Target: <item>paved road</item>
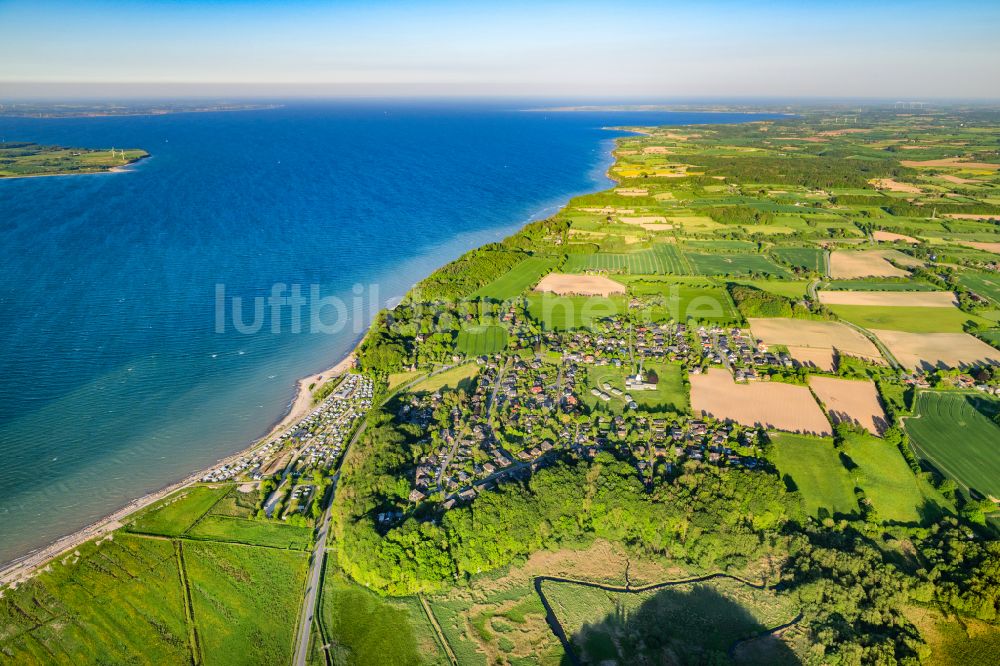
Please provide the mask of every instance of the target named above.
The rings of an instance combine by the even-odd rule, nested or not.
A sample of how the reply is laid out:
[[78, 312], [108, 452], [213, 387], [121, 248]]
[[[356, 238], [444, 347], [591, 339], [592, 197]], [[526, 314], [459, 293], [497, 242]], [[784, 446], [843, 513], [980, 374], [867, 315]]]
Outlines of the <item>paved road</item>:
[[360, 426], [344, 450], [337, 464], [336, 471], [332, 478], [331, 490], [328, 502], [316, 540], [311, 560], [307, 587], [300, 616], [293, 662], [293, 666], [305, 666], [307, 661], [312, 627], [326, 553], [326, 544], [329, 533], [333, 501], [339, 480], [341, 467], [351, 448], [365, 430], [367, 422], [363, 420]]
[[[306, 592], [300, 617], [300, 624], [294, 658], [294, 666], [305, 666], [308, 655], [311, 629], [314, 616], [326, 551], [326, 544], [330, 526], [332, 501], [328, 505], [324, 513], [321, 526], [317, 534], [314, 549], [311, 560]], [[336, 477], [334, 483], [334, 491], [336, 483]]]

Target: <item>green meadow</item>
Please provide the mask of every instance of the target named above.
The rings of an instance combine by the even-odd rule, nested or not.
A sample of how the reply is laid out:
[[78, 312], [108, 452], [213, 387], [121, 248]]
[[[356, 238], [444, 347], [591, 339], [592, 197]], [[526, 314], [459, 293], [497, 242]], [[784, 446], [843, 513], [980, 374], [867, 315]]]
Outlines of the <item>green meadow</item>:
[[590, 387], [603, 391], [605, 382], [631, 396], [640, 410], [648, 412], [662, 412], [685, 413], [689, 411], [689, 395], [682, 366], [675, 363], [646, 363], [643, 369], [657, 373], [658, 381], [655, 390], [643, 391], [630, 391], [625, 388], [624, 381], [631, 368], [611, 366], [587, 366], [587, 380], [588, 390], [580, 395], [581, 399], [591, 408], [601, 411], [606, 409], [614, 413], [622, 413], [627, 407], [624, 397], [611, 395], [611, 400], [606, 402], [589, 392]]
[[533, 293], [528, 295], [528, 314], [547, 330], [569, 330], [591, 326], [595, 321], [627, 312], [627, 303], [624, 297], [557, 296], [547, 293]]
[[853, 433], [843, 441], [843, 452], [847, 457], [846, 464], [858, 485], [864, 490], [866, 498], [871, 502], [881, 521], [907, 523], [917, 523], [936, 518], [947, 509], [948, 503], [927, 482], [917, 478], [895, 445], [867, 434]]
[[954, 307], [891, 307], [856, 305], [829, 305], [829, 309], [843, 319], [864, 328], [892, 330], [916, 333], [949, 332], [962, 332], [964, 323], [971, 321], [989, 326], [990, 322], [982, 317], [965, 312]]
[[477, 356], [493, 354], [502, 351], [507, 348], [508, 336], [507, 331], [503, 327], [495, 325], [483, 325], [461, 329], [457, 337], [456, 349], [459, 353], [469, 356]]
[[517, 297], [527, 289], [535, 285], [542, 276], [551, 271], [555, 263], [552, 259], [541, 257], [530, 257], [523, 260], [502, 276], [482, 287], [471, 295], [471, 299], [484, 298], [499, 301], [508, 300]]
[[801, 495], [808, 515], [815, 516], [823, 512], [831, 515], [857, 515], [858, 507], [854, 492], [854, 483], [831, 439], [811, 436], [775, 432], [768, 434], [773, 444], [770, 457], [789, 489], [798, 491]]
[[827, 266], [826, 251], [820, 248], [810, 247], [780, 247], [772, 250], [772, 254], [780, 260], [792, 266], [800, 268], [823, 275], [827, 273]]
[[218, 486], [204, 486], [196, 485], [178, 491], [151, 507], [137, 514], [130, 522], [128, 529], [133, 532], [166, 536], [178, 536], [182, 534], [204, 515], [231, 490], [232, 485]]

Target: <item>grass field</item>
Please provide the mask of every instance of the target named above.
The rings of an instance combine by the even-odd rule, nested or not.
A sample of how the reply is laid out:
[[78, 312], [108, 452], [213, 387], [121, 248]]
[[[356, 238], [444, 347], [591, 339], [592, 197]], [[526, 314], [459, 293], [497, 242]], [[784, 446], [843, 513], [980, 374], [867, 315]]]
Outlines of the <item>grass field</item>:
[[856, 481], [874, 507], [882, 521], [908, 523], [915, 523], [935, 519], [948, 508], [945, 499], [925, 482], [917, 479], [896, 446], [870, 435], [852, 434], [843, 442], [843, 451], [848, 458], [847, 465]]
[[627, 406], [624, 398], [612, 395], [611, 400], [606, 402], [590, 393], [588, 388], [596, 388], [601, 391], [605, 382], [631, 395], [641, 411], [686, 413], [691, 410], [688, 391], [684, 383], [684, 373], [681, 365], [673, 363], [646, 363], [643, 368], [656, 372], [659, 379], [656, 390], [648, 391], [628, 391], [624, 385], [625, 376], [631, 369], [626, 367], [604, 366], [588, 366], [587, 373], [588, 390], [581, 394], [582, 401], [592, 409], [607, 409], [614, 413], [621, 413]]
[[547, 293], [533, 293], [528, 295], [528, 314], [547, 330], [567, 330], [590, 327], [594, 321], [626, 312], [627, 303], [624, 297], [557, 296]]
[[213, 514], [204, 517], [188, 530], [184, 536], [195, 539], [258, 545], [297, 550], [305, 550], [312, 544], [312, 529], [308, 527], [290, 525], [277, 521], [257, 520]]
[[987, 273], [978, 271], [965, 271], [959, 275], [959, 284], [990, 300], [997, 304], [1000, 304], [1000, 275]]
[[381, 597], [347, 579], [329, 558], [323, 584], [320, 613], [328, 641], [332, 642], [334, 663], [355, 666], [394, 664], [402, 666], [428, 664], [448, 664], [447, 658], [436, 639], [434, 631], [418, 599], [413, 597], [397, 598]]
[[613, 273], [640, 274], [686, 274], [690, 272], [683, 256], [674, 245], [660, 243], [654, 245], [652, 249], [640, 250], [624, 253], [573, 254], [568, 257], [563, 271], [569, 273], [578, 273], [588, 271], [607, 271]]
[[766, 275], [784, 277], [789, 277], [789, 272], [764, 256], [753, 254], [710, 254], [686, 253], [686, 257], [690, 261], [695, 273], [708, 276], [719, 275], [743, 276], [756, 275]]
[[992, 400], [978, 394], [950, 392], [923, 391], [918, 394], [915, 407], [915, 417], [905, 418], [905, 429], [913, 441], [917, 453], [944, 474], [966, 488], [970, 487], [982, 494], [1000, 498], [1000, 428], [987, 416], [1000, 411], [1000, 401]]
[[479, 368], [476, 364], [469, 362], [430, 376], [409, 388], [410, 393], [420, 393], [424, 392], [431, 393], [446, 387], [453, 389], [469, 384], [471, 378], [478, 374]]
[[509, 339], [507, 332], [503, 327], [495, 325], [483, 325], [463, 329], [459, 332], [456, 342], [456, 351], [469, 357], [493, 354], [505, 350]]
[[739, 639], [751, 637], [792, 619], [796, 613], [788, 598], [779, 597], [766, 590], [756, 590], [736, 581], [720, 580], [703, 583], [680, 585], [655, 591], [636, 593], [606, 591], [571, 583], [543, 582], [542, 589], [562, 627], [570, 638], [578, 655], [584, 663], [660, 663], [657, 657], [666, 653], [675, 656], [671, 663], [727, 663], [726, 655], [730, 647]]
[[767, 292], [772, 293], [794, 299], [801, 299], [806, 296], [809, 282], [808, 280], [789, 280], [759, 279], [755, 280], [741, 279], [736, 279], [731, 282], [752, 286]]
[[232, 485], [215, 487], [203, 486], [194, 486], [180, 490], [149, 508], [137, 514], [128, 528], [132, 532], [169, 536], [177, 536], [182, 534], [195, 522], [206, 513], [224, 496], [228, 493]]
[[931, 658], [928, 662], [940, 666], [996, 666], [996, 655], [1000, 653], [1000, 633], [995, 626], [966, 616], [960, 619], [956, 616], [946, 617], [936, 608], [918, 607], [909, 607], [906, 613], [907, 618], [917, 626], [922, 637], [931, 649]]
[[174, 545], [168, 540], [147, 538], [118, 532], [111, 541], [90, 542], [77, 548], [74, 554], [54, 561], [38, 575], [15, 589], [7, 588], [0, 599], [0, 661], [12, 664], [41, 664], [126, 663], [128, 655], [142, 655], [146, 664], [190, 663], [192, 654], [184, 610], [183, 591]]
[[971, 320], [990, 326], [989, 320], [962, 311], [957, 308], [942, 307], [938, 308], [918, 307], [887, 307], [863, 305], [829, 305], [828, 308], [844, 320], [865, 328], [901, 331], [915, 333], [954, 332], [962, 332], [964, 323]]
[[825, 250], [819, 248], [809, 247], [780, 247], [772, 250], [772, 254], [780, 260], [790, 265], [803, 268], [803, 269], [825, 275], [827, 271], [826, 254]]
[[857, 515], [858, 507], [854, 492], [854, 483], [833, 445], [832, 439], [776, 432], [768, 434], [773, 443], [771, 458], [788, 487], [800, 492], [808, 515]]
[[308, 553], [203, 542], [183, 541], [182, 549], [192, 607], [202, 655], [206, 664], [276, 664], [290, 661], [298, 612], [304, 591], [308, 562]]
[[516, 264], [510, 271], [493, 281], [482, 287], [471, 295], [471, 298], [486, 298], [499, 301], [508, 300], [516, 297], [536, 283], [545, 274], [552, 270], [555, 264], [553, 260], [542, 257], [529, 257]]

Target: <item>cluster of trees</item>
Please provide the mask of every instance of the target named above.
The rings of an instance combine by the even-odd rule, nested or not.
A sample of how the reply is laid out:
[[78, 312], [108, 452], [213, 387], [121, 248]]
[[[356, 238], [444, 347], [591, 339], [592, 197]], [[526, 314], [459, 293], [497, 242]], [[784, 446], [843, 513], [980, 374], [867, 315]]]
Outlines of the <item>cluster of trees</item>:
[[781, 184], [826, 188], [865, 188], [871, 179], [892, 177], [905, 171], [897, 162], [890, 160], [854, 160], [836, 157], [783, 158], [779, 157], [723, 157], [703, 155], [685, 157], [686, 162], [705, 169], [708, 175], [726, 175], [729, 181], [750, 184], [760, 183]]
[[478, 289], [504, 274], [528, 255], [523, 252], [506, 248], [499, 244], [489, 244], [467, 253], [458, 259], [440, 268], [415, 286], [408, 296], [409, 299], [426, 302], [451, 301], [469, 296]]
[[1000, 542], [977, 539], [970, 529], [962, 526], [955, 518], [949, 518], [932, 527], [929, 535], [918, 543], [918, 548], [927, 565], [917, 573], [924, 583], [918, 587], [916, 597], [923, 601], [932, 601], [945, 604], [956, 611], [972, 615], [986, 621], [996, 621], [1000, 616]]
[[738, 206], [716, 206], [703, 209], [703, 211], [718, 223], [730, 225], [753, 225], [770, 224], [774, 222], [774, 213], [749, 206], [736, 205]]
[[704, 569], [735, 567], [768, 554], [781, 527], [798, 506], [776, 476], [686, 462], [676, 479], [658, 478], [648, 487], [640, 479], [634, 467], [604, 452], [590, 462], [567, 458], [534, 473], [526, 483], [506, 482], [494, 491], [482, 494], [467, 506], [455, 507], [438, 520], [415, 512], [386, 530], [380, 527], [375, 517], [395, 507], [405, 507], [410, 485], [401, 472], [413, 464], [420, 449], [408, 445], [414, 435], [384, 415], [376, 418], [365, 433], [365, 454], [345, 466], [335, 505], [340, 565], [358, 581], [373, 588], [396, 594], [432, 589], [519, 561], [540, 548], [581, 547], [598, 538], [614, 540], [650, 557], [671, 557]]
[[727, 288], [739, 311], [745, 318], [756, 317], [806, 317], [812, 314], [808, 307], [789, 298], [747, 285], [735, 283], [728, 283]]

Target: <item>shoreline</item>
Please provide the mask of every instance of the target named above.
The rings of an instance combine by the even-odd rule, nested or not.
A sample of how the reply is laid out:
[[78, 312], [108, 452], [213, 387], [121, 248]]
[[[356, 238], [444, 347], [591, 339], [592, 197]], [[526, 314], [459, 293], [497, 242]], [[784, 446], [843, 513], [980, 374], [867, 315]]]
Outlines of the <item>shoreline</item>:
[[0, 565], [0, 588], [18, 584], [29, 579], [58, 557], [92, 540], [112, 532], [124, 526], [124, 521], [131, 515], [186, 487], [196, 484], [208, 470], [236, 459], [262, 446], [309, 413], [313, 406], [311, 385], [327, 381], [343, 374], [354, 366], [357, 348], [364, 336], [362, 336], [342, 359], [328, 368], [299, 379], [295, 384], [295, 395], [284, 415], [261, 436], [245, 447], [219, 459], [211, 465], [194, 471], [183, 478], [132, 500], [124, 506], [101, 518], [20, 557]]
[[132, 167], [142, 161], [150, 158], [152, 154], [147, 154], [137, 158], [125, 164], [113, 166], [102, 170], [96, 171], [56, 173], [50, 173], [0, 176], [0, 181], [34, 178], [82, 176], [97, 175], [112, 173], [127, 173], [133, 170]]
[[[312, 406], [310, 385], [342, 374], [354, 364], [357, 349], [370, 329], [370, 323], [344, 358], [328, 368], [297, 380], [295, 396], [289, 404], [285, 415], [273, 424], [265, 434], [239, 450], [219, 459], [212, 465], [196, 470], [184, 478], [135, 499], [119, 509], [71, 533], [20, 557], [0, 565], [0, 596], [3, 587], [17, 584], [29, 579], [55, 559], [89, 541], [105, 535], [122, 527], [126, 518], [171, 494], [196, 483], [207, 471], [260, 447], [307, 414]], [[614, 152], [617, 146], [617, 138], [610, 138], [610, 148], [605, 156], [610, 158], [610, 163], [602, 173], [603, 177], [612, 184], [618, 182], [607, 173], [615, 163]], [[568, 194], [561, 204], [551, 207], [558, 211], [565, 207], [576, 194]], [[517, 226], [518, 230], [537, 219], [533, 216]], [[90, 174], [46, 174], [51, 176], [60, 175], [94, 175]], [[544, 217], [550, 206], [539, 211]], [[604, 127], [605, 130], [624, 131], [617, 128]]]

